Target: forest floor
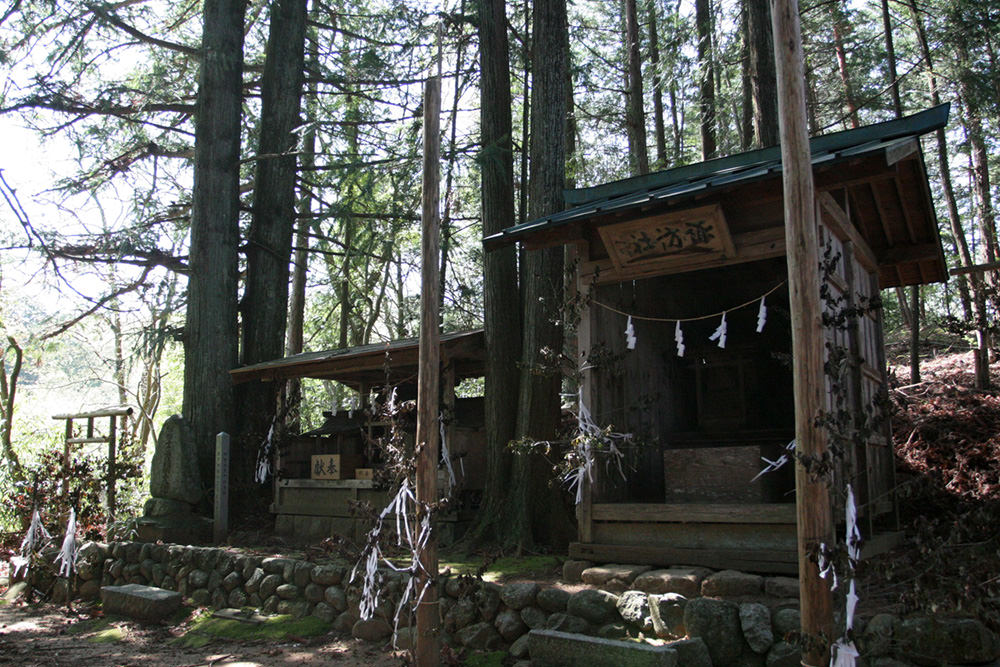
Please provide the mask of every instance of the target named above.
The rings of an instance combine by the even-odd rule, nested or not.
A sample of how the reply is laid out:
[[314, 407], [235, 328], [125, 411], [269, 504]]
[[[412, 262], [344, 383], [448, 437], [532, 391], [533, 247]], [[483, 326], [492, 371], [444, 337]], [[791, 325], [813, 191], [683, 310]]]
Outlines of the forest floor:
[[[900, 526], [906, 537], [895, 550], [859, 564], [858, 579], [862, 613], [890, 611], [901, 615], [913, 611], [951, 613], [976, 616], [1000, 632], [1000, 499], [1000, 392], [973, 390], [971, 353], [942, 355], [922, 362], [923, 382], [907, 385], [908, 367], [893, 368], [890, 395], [900, 497]], [[0, 664], [40, 665], [75, 665], [85, 662], [91, 667], [139, 665], [158, 667], [234, 665], [267, 667], [322, 664], [385, 667], [407, 663], [404, 653], [330, 633], [309, 637], [291, 633], [279, 639], [215, 639], [197, 648], [179, 638], [190, 635], [203, 611], [187, 609], [184, 616], [158, 625], [103, 618], [99, 610], [82, 607], [69, 614], [65, 606], [0, 604]], [[551, 556], [528, 559], [498, 559], [486, 577], [495, 580], [531, 580], [558, 585], [559, 558]], [[446, 564], [454, 571], [475, 570], [474, 559]], [[275, 541], [262, 548], [305, 557]], [[1000, 387], [1000, 367], [995, 367], [993, 381]]]

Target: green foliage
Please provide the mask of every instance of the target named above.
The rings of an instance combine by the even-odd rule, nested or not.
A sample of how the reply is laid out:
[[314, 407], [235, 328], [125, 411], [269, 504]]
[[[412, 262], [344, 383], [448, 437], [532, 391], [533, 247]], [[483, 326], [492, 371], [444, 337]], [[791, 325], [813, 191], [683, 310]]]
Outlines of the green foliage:
[[[7, 504], [11, 509], [10, 516], [21, 524], [14, 529], [22, 532], [29, 526], [33, 509], [37, 507], [44, 522], [52, 535], [62, 535], [70, 507], [76, 506], [78, 534], [81, 539], [106, 539], [109, 526], [109, 519], [104, 501], [107, 487], [107, 462], [105, 458], [89, 453], [73, 453], [68, 469], [64, 469], [61, 452], [51, 450], [42, 455], [39, 462], [28, 469], [28, 481], [16, 483]], [[121, 448], [118, 455], [115, 480], [119, 503], [118, 508], [120, 515], [135, 511], [139, 499], [134, 489], [142, 481], [142, 462], [134, 457], [128, 448]]]

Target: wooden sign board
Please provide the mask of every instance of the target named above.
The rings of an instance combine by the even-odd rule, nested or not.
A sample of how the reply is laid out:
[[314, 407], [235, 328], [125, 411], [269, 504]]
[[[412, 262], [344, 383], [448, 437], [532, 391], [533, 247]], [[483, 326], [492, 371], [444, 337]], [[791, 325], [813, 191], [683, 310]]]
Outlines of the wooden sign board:
[[337, 480], [342, 479], [341, 455], [336, 454], [311, 455], [311, 479], [318, 480]]
[[355, 471], [355, 478], [359, 480], [373, 480], [374, 469], [370, 468], [357, 468]]
[[667, 213], [598, 228], [602, 239], [616, 268], [620, 271], [642, 264], [653, 262], [658, 264], [679, 263], [697, 263], [709, 259], [734, 256], [736, 251], [720, 205], [711, 205]]

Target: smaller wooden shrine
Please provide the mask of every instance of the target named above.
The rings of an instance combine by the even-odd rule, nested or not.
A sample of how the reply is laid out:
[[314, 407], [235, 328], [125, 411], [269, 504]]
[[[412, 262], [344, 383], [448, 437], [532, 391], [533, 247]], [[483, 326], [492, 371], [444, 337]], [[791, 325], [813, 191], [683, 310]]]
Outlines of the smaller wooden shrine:
[[[383, 343], [301, 354], [231, 370], [234, 383], [282, 381], [295, 378], [313, 378], [338, 382], [358, 392], [357, 409], [324, 413], [325, 423], [317, 429], [288, 437], [278, 445], [275, 468], [273, 501], [270, 508], [275, 517], [276, 533], [300, 539], [319, 539], [337, 534], [352, 541], [362, 540], [369, 527], [351, 508], [354, 503], [365, 500], [380, 509], [390, 500], [377, 475], [378, 451], [372, 444], [389, 426], [373, 411], [369, 398], [374, 394], [384, 401], [386, 391], [395, 393], [394, 401], [402, 403], [415, 399], [417, 389], [418, 339], [405, 339]], [[481, 495], [485, 474], [485, 435], [482, 397], [458, 398], [454, 390], [463, 380], [483, 377], [485, 366], [485, 338], [482, 330], [442, 334], [440, 348], [443, 435], [450, 466], [442, 460], [439, 472], [439, 486], [445, 494], [455, 490], [455, 510], [440, 517], [439, 536], [446, 543], [464, 530]], [[412, 438], [415, 424], [402, 419], [405, 437]]]
[[[487, 249], [519, 241], [527, 249], [566, 244], [577, 256], [577, 289], [588, 298], [577, 334], [581, 358], [581, 400], [597, 426], [631, 436], [615, 444], [623, 452], [622, 467], [597, 461], [585, 481], [577, 509], [579, 540], [570, 546], [570, 556], [594, 561], [703, 566], [763, 572], [797, 572], [796, 501], [790, 446], [795, 436], [791, 345], [780, 148], [772, 147], [565, 193], [568, 210], [511, 228], [484, 240]], [[872, 546], [880, 532], [893, 528], [896, 516], [893, 452], [884, 407], [886, 375], [879, 295], [882, 288], [944, 281], [947, 274], [919, 138], [946, 125], [949, 107], [941, 106], [906, 118], [813, 138], [810, 143], [820, 241], [816, 267], [821, 282], [827, 373], [825, 420], [830, 421], [833, 490], [852, 485], [865, 538]], [[843, 497], [832, 502], [843, 513]]]

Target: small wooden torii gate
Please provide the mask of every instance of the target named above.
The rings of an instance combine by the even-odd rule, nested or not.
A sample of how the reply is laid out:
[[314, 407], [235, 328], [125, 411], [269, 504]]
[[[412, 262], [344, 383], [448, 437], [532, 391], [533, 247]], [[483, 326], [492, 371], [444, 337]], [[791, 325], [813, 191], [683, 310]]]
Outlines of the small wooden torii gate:
[[[72, 445], [104, 443], [108, 443], [108, 466], [106, 482], [108, 514], [109, 518], [114, 518], [116, 507], [115, 478], [116, 472], [117, 418], [133, 415], [133, 408], [126, 406], [112, 406], [92, 411], [79, 413], [53, 415], [52, 419], [65, 421], [65, 434], [63, 448], [63, 477], [62, 494], [68, 493], [67, 477], [70, 463], [70, 454]], [[109, 418], [107, 436], [95, 435], [95, 419]], [[86, 435], [79, 437], [74, 436], [74, 420], [87, 419]]]

